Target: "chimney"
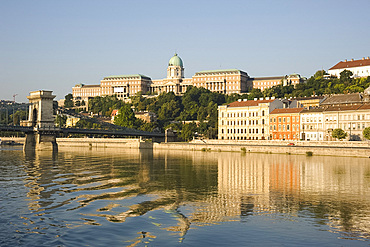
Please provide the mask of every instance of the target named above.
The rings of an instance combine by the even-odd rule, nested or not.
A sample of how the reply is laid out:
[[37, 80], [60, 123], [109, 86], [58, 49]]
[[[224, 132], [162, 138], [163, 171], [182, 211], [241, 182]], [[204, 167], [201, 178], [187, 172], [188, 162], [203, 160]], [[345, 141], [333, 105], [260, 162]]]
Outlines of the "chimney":
[[263, 96], [262, 98], [259, 98], [259, 100], [263, 100]]
[[347, 59], [345, 59], [344, 62], [347, 62]]
[[362, 60], [365, 60], [365, 57], [363, 57]]
[[353, 57], [351, 60], [352, 61], [354, 61]]
[[242, 100], [243, 99], [238, 99], [238, 102], [241, 102]]
[[264, 98], [267, 100], [269, 100], [269, 97]]
[[243, 101], [247, 101], [249, 99], [243, 99]]
[[254, 98], [254, 101], [257, 101], [257, 98]]
[[273, 96], [272, 95], [271, 100], [274, 100], [276, 98]]
[[368, 59], [369, 59], [369, 57], [365, 58]]

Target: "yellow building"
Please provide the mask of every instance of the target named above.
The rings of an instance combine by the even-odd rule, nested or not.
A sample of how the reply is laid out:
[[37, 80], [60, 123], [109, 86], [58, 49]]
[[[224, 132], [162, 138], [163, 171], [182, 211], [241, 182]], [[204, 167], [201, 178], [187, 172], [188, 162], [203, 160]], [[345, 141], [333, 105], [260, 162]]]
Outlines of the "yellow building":
[[269, 129], [269, 115], [275, 108], [284, 108], [284, 102], [281, 100], [273, 98], [267, 99], [253, 100], [239, 100], [227, 105], [222, 105], [218, 107], [218, 139], [223, 140], [262, 140], [270, 138]]

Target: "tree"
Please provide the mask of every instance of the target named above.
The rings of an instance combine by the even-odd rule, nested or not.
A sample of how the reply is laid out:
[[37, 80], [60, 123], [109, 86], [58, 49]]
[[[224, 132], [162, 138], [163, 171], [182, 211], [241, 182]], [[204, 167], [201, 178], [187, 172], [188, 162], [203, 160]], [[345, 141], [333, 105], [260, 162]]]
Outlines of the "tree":
[[68, 116], [61, 115], [57, 115], [54, 121], [56, 126], [60, 127], [64, 127], [66, 125], [67, 117]]
[[339, 139], [339, 140], [343, 139], [347, 137], [347, 133], [343, 130], [339, 128], [335, 129], [334, 129], [332, 133], [332, 137], [335, 138]]
[[347, 84], [351, 82], [351, 77], [353, 74], [351, 71], [347, 70], [342, 70], [344, 71], [340, 72], [340, 82], [344, 83], [348, 83]]
[[368, 127], [363, 130], [363, 134], [364, 138], [368, 139], [369, 141], [370, 139], [370, 127]]
[[182, 130], [180, 136], [183, 140], [188, 141], [192, 140], [195, 132], [196, 132], [197, 127], [195, 123], [193, 121], [192, 123], [184, 124], [182, 128]]
[[72, 108], [74, 106], [73, 103], [73, 96], [70, 92], [69, 94], [65, 95], [64, 107], [67, 108]]
[[119, 111], [118, 115], [114, 118], [114, 124], [124, 127], [131, 128], [135, 128], [136, 126], [137, 120], [129, 104], [126, 104], [120, 108]]

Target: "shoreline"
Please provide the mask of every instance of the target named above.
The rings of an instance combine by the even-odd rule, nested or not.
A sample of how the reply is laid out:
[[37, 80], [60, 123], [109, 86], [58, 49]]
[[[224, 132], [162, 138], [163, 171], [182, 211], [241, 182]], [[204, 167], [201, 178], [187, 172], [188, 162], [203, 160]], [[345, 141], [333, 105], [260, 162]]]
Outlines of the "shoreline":
[[[162, 149], [173, 150], [199, 151], [208, 152], [226, 152], [255, 153], [278, 154], [317, 156], [334, 156], [357, 157], [370, 158], [370, 142], [346, 141], [317, 142], [313, 141], [261, 141], [252, 141], [200, 140], [194, 140], [188, 143], [182, 142], [158, 143], [153, 143], [150, 141], [143, 141], [139, 139], [123, 138], [57, 138], [58, 148], [69, 147], [74, 147], [103, 148], [118, 148], [149, 149], [158, 150]], [[25, 138], [13, 137], [1, 137], [1, 141], [13, 141], [19, 144], [24, 144]]]

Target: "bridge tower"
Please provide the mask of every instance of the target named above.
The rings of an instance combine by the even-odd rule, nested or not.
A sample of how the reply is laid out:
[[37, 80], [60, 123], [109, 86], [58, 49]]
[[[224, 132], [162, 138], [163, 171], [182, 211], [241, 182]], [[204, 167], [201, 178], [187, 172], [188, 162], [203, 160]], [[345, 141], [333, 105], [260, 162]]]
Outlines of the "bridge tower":
[[30, 103], [29, 110], [29, 117], [27, 125], [33, 128], [33, 132], [26, 134], [26, 138], [24, 148], [25, 150], [29, 150], [33, 149], [38, 150], [48, 150], [57, 151], [56, 134], [56, 129], [54, 125], [53, 108], [53, 99], [57, 96], [52, 95], [52, 91], [40, 90], [31, 92], [27, 97]]

